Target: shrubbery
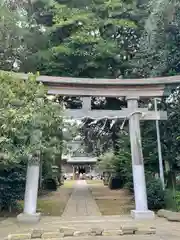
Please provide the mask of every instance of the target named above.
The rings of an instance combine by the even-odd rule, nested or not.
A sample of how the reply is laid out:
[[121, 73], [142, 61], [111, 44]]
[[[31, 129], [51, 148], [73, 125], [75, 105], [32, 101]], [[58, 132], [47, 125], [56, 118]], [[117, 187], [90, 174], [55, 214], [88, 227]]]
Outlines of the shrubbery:
[[[101, 160], [99, 165], [102, 166], [104, 171], [111, 169], [112, 169], [111, 173], [111, 177], [109, 183], [109, 188], [114, 189], [121, 188], [125, 188], [129, 190], [132, 194], [134, 192], [133, 181], [132, 167], [132, 163], [130, 149], [129, 136], [127, 135], [122, 135], [124, 134], [120, 135], [119, 145], [119, 149], [115, 153], [111, 152], [111, 154], [106, 153], [100, 160]], [[146, 177], [146, 187], [147, 191], [148, 205], [149, 209], [156, 210], [160, 209], [165, 207], [165, 192], [162, 187], [161, 181], [158, 179], [156, 179], [152, 173], [153, 168], [152, 170], [147, 167]]]
[[180, 209], [180, 191], [173, 189], [175, 190], [171, 189], [167, 189], [165, 192], [165, 199], [166, 209], [173, 211], [178, 211], [179, 213]]
[[122, 180], [120, 176], [113, 176], [111, 177], [110, 177], [108, 186], [109, 186], [110, 189], [117, 189], [122, 188], [123, 184], [122, 185]]
[[[51, 166], [60, 155], [62, 150], [62, 133], [63, 119], [61, 115], [61, 106], [57, 103], [53, 102], [47, 98], [46, 91], [42, 84], [37, 83], [35, 76], [30, 76], [26, 82], [11, 74], [5, 73], [0, 71], [0, 152], [0, 208], [10, 209], [12, 205], [15, 205], [16, 201], [22, 199], [24, 194], [26, 169], [27, 162], [33, 160], [33, 156], [36, 155], [37, 150], [41, 152], [42, 165], [45, 161], [49, 167], [46, 171], [51, 171]], [[52, 189], [56, 188], [55, 183]], [[36, 134], [38, 131], [38, 140]]]
[[[146, 180], [146, 186], [148, 202], [148, 208], [152, 210], [157, 210], [165, 207], [165, 192], [162, 187], [161, 181], [158, 179], [151, 177], [147, 177]], [[131, 181], [126, 182], [125, 187], [131, 191], [132, 192], [134, 191], [133, 186], [133, 179], [129, 180]]]
[[46, 178], [43, 182], [43, 188], [47, 190], [49, 190], [56, 191], [57, 189], [57, 185], [58, 187], [57, 182], [55, 179], [49, 178], [47, 180]]
[[180, 191], [176, 191], [175, 202], [176, 200], [176, 207], [177, 211], [180, 211]]
[[124, 184], [124, 188], [128, 189], [132, 194], [134, 191], [133, 181], [133, 177], [131, 175], [131, 179], [130, 177], [129, 180]]
[[25, 184], [25, 171], [22, 169], [21, 169], [15, 168], [17, 169], [6, 170], [0, 171], [0, 206], [1, 210], [7, 210], [11, 211], [12, 206], [13, 207], [16, 207], [16, 201], [18, 200], [22, 200], [24, 196]]
[[163, 189], [162, 184], [160, 180], [161, 179], [151, 178], [149, 179], [147, 179], [147, 181], [146, 185], [147, 191], [148, 205], [149, 209], [153, 210], [157, 210], [165, 207], [165, 191]]
[[177, 201], [179, 201], [178, 198], [179, 194], [178, 194], [179, 192], [176, 193], [176, 191], [174, 191], [171, 189], [166, 189], [165, 192], [165, 208], [172, 211], [176, 211], [177, 210], [176, 201], [176, 195], [177, 195]]
[[[122, 149], [121, 149], [118, 155], [116, 156], [112, 156], [109, 159], [105, 158], [106, 160], [106, 164], [105, 164], [101, 163], [101, 166], [105, 166], [107, 165], [110, 170], [110, 163], [113, 168], [115, 172], [110, 174], [112, 175], [111, 176], [109, 180], [109, 188], [111, 189], [126, 188], [131, 192], [133, 193], [134, 189], [133, 188], [133, 179], [131, 161], [130, 154]], [[162, 187], [160, 180], [155, 178], [148, 173], [147, 172], [146, 182], [148, 205], [149, 209], [156, 210], [160, 209], [165, 207], [165, 192]], [[104, 160], [102, 157], [102, 161]]]

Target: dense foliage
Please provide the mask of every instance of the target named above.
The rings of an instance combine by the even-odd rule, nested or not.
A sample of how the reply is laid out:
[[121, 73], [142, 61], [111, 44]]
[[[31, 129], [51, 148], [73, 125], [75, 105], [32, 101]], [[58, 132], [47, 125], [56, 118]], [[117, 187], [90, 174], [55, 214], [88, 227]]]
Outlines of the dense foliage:
[[[27, 58], [27, 64], [23, 63], [22, 67], [25, 67], [25, 71], [31, 71], [35, 69], [40, 71], [44, 74], [51, 75], [59, 75], [89, 77], [111, 77], [115, 78], [121, 76], [125, 67], [121, 67], [126, 59], [130, 57], [134, 52], [137, 47], [139, 30], [138, 29], [138, 22], [127, 17], [127, 16], [133, 12], [133, 6], [132, 1], [114, 0], [110, 1], [102, 0], [103, 1], [93, 0], [77, 1], [68, 0], [64, 1], [49, 1], [49, 5], [46, 1], [36, 1], [33, 6], [35, 13], [35, 18], [38, 24], [42, 24], [46, 30], [43, 35], [48, 37], [47, 45], [33, 52], [33, 54]], [[119, 54], [119, 48], [123, 54]], [[29, 65], [30, 61], [35, 65]]]
[[[38, 71], [42, 74], [64, 76], [82, 77], [123, 78], [176, 75], [180, 72], [179, 61], [180, 57], [179, 38], [180, 21], [179, 14], [179, 1], [156, 0], [113, 0], [109, 1], [103, 0], [62, 0], [41, 0], [31, 1], [5, 0], [0, 3], [0, 68], [4, 70], [10, 70], [35, 73]], [[52, 161], [57, 164], [63, 145], [58, 143], [62, 140], [62, 133], [57, 125], [62, 126], [62, 119], [58, 118], [57, 110], [59, 107], [46, 100], [41, 101], [34, 93], [35, 89], [43, 89], [32, 81], [18, 85], [8, 76], [1, 76], [2, 85], [0, 95], [2, 107], [2, 113], [0, 118], [1, 134], [0, 140], [2, 169], [7, 168], [9, 172], [15, 165], [20, 164], [22, 168], [33, 148], [29, 140], [29, 133], [36, 127], [42, 131], [41, 154], [44, 161], [43, 173], [47, 174], [46, 167]], [[112, 158], [106, 154], [104, 160], [100, 163], [102, 168], [110, 168], [123, 178], [124, 183], [132, 187], [132, 178], [130, 160], [129, 142], [118, 132], [122, 122], [118, 120], [103, 119], [96, 121], [87, 118], [81, 130], [88, 151], [98, 156], [103, 154], [107, 149], [114, 154]], [[158, 108], [167, 109], [169, 118], [166, 122], [161, 122], [160, 127], [163, 157], [166, 173], [166, 184], [170, 189], [175, 187], [175, 175], [179, 173], [180, 161], [180, 148], [179, 144], [180, 128], [179, 120], [180, 104], [179, 91], [177, 91], [171, 100], [163, 99]], [[155, 123], [147, 121], [141, 124], [145, 169], [153, 174], [158, 173], [158, 156], [157, 151]], [[120, 109], [126, 106], [125, 99], [103, 98], [92, 98], [92, 109]], [[79, 98], [65, 98], [66, 104], [78, 109], [80, 102]], [[147, 107], [147, 101], [142, 100], [141, 106]], [[128, 126], [126, 123], [124, 129], [127, 134]], [[10, 89], [15, 89], [16, 94], [12, 93]], [[108, 157], [112, 159], [110, 163], [107, 162]], [[59, 102], [63, 99], [58, 98]]]
[[[27, 81], [20, 80], [12, 75], [1, 72], [0, 75], [0, 121], [0, 170], [1, 174], [0, 183], [1, 188], [0, 197], [0, 201], [3, 208], [12, 205], [16, 199], [22, 199], [22, 192], [24, 192], [24, 179], [27, 162], [31, 163], [34, 154], [36, 154], [37, 150], [40, 150], [42, 163], [48, 161], [55, 164], [56, 156], [60, 157], [61, 151], [61, 133], [63, 125], [63, 119], [61, 115], [61, 110], [60, 105], [48, 100], [46, 96], [46, 92], [44, 88], [41, 84], [37, 84], [35, 76], [30, 76]], [[38, 138], [38, 143], [36, 138], [39, 130], [42, 134]]]
[[[109, 183], [109, 187], [112, 189], [121, 188], [126, 188], [133, 192], [133, 185], [132, 168], [130, 150], [129, 139], [127, 135], [120, 135], [121, 139], [119, 142], [120, 146], [119, 150], [115, 155], [107, 153], [99, 159], [99, 161], [98, 165], [101, 170], [105, 172], [109, 172], [108, 179]], [[157, 179], [152, 176], [152, 170], [150, 173], [148, 168], [144, 168], [146, 169], [147, 195], [148, 201], [148, 205], [149, 209], [151, 209], [156, 210], [164, 207], [165, 205], [165, 192], [162, 187], [161, 180]]]
[[147, 186], [147, 191], [148, 205], [149, 209], [155, 210], [160, 209], [165, 207], [165, 191], [163, 190], [161, 181], [159, 179], [151, 178], [149, 180], [147, 176], [147, 183], [146, 188]]
[[122, 187], [128, 184], [132, 183], [132, 175], [131, 158], [129, 140], [128, 135], [121, 134], [119, 143], [118, 143], [120, 147], [118, 152], [115, 155], [112, 151], [112, 153], [106, 153], [99, 158], [98, 167], [102, 172], [108, 172], [110, 173], [109, 177], [111, 176], [120, 178], [121, 185]]

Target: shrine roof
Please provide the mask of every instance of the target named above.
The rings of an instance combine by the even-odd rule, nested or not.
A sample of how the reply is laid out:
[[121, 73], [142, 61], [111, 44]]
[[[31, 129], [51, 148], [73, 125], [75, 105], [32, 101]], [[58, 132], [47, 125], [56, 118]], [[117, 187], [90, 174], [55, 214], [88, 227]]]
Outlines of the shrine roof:
[[97, 158], [95, 157], [72, 157], [68, 159], [67, 158], [67, 163], [96, 163], [97, 162]]

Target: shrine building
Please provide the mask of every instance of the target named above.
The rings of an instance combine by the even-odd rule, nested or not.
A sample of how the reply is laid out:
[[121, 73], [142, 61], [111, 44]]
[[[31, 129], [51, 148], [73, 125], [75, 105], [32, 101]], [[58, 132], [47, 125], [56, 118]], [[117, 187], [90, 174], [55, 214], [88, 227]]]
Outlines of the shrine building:
[[97, 157], [93, 156], [92, 155], [85, 152], [83, 148], [81, 140], [75, 140], [68, 144], [71, 146], [71, 152], [70, 150], [69, 154], [65, 155], [62, 156], [62, 170], [63, 174], [67, 175], [72, 176], [73, 179], [78, 179], [80, 174], [84, 174], [86, 176], [92, 176], [96, 175], [96, 171], [95, 171], [97, 159]]

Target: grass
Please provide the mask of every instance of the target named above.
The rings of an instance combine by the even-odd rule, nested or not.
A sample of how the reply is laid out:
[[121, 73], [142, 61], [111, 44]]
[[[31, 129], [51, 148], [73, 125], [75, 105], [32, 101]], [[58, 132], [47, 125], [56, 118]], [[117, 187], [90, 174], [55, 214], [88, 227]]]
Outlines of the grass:
[[[65, 208], [69, 198], [72, 192], [73, 186], [75, 181], [69, 180], [71, 181], [65, 181], [63, 185], [56, 190], [58, 191], [48, 191], [46, 190], [41, 192], [38, 198], [37, 203], [37, 212], [41, 212], [43, 216], [61, 216]], [[15, 216], [23, 211], [24, 203], [24, 201], [18, 201], [17, 208], [13, 209], [11, 213], [10, 212], [4, 211], [0, 212], [0, 217], [17, 217]]]
[[131, 203], [124, 204], [124, 202], [122, 206], [122, 201], [117, 199], [113, 200], [114, 199], [103, 199], [99, 200], [96, 200], [96, 202], [99, 208], [102, 215], [122, 215], [129, 214], [130, 210], [132, 210], [134, 207], [135, 206]]
[[89, 185], [94, 184], [99, 184], [97, 185], [102, 184], [103, 184], [103, 181], [101, 180], [86, 180], [87, 184], [91, 184]]
[[44, 216], [61, 216], [64, 210], [70, 196], [72, 192], [73, 186], [75, 182], [76, 181], [68, 180], [66, 181], [64, 181], [64, 185], [60, 187], [59, 187], [57, 191], [51, 192], [39, 198], [37, 204], [37, 211], [41, 212]]
[[73, 188], [74, 183], [75, 185], [75, 180], [65, 180], [64, 183], [63, 187], [66, 188]]
[[101, 183], [97, 184], [94, 184], [90, 185], [90, 188], [92, 195], [96, 202], [102, 215], [120, 215], [129, 214], [130, 210], [134, 208], [134, 204], [132, 198], [132, 197], [128, 191], [124, 189], [116, 190], [111, 190], [106, 186], [105, 186]]
[[[64, 210], [66, 204], [62, 201], [58, 200], [54, 200], [50, 199], [51, 200], [45, 199], [38, 199], [37, 204], [37, 212], [41, 212], [44, 216], [61, 216]], [[22, 212], [24, 204], [24, 201], [20, 201], [19, 204], [19, 211]]]

